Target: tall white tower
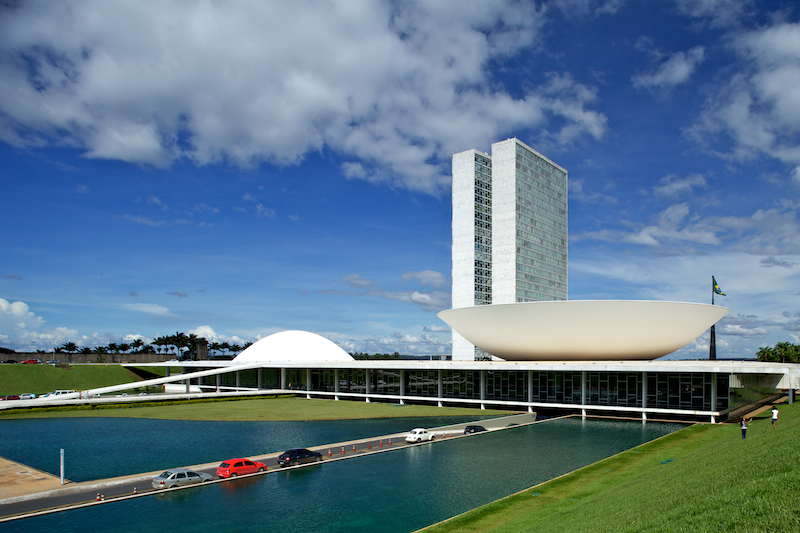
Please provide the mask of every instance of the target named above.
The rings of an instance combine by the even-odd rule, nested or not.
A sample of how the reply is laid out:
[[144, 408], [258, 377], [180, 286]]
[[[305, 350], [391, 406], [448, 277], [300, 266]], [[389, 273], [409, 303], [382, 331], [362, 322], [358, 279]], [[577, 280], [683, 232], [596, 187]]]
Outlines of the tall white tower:
[[[566, 300], [568, 294], [567, 271], [567, 171], [515, 138], [492, 144], [492, 155], [472, 150], [453, 155], [452, 290], [453, 308], [493, 304], [546, 300]], [[453, 336], [453, 360], [470, 360], [486, 358], [490, 355], [478, 349], [454, 331]]]

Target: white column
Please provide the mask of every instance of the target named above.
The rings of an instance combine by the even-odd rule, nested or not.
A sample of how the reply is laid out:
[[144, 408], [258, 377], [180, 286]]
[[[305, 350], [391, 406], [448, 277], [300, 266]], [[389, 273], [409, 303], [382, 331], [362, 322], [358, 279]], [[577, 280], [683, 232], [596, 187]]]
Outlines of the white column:
[[263, 382], [262, 377], [263, 369], [258, 367], [257, 372], [257, 387], [259, 390], [262, 389]]
[[[437, 372], [438, 388], [437, 396], [440, 400], [441, 399], [443, 398], [443, 370], [439, 368]], [[441, 402], [439, 402], [439, 406], [441, 406]]]
[[585, 406], [587, 403], [587, 372], [582, 370], [581, 375], [581, 405]]
[[335, 386], [334, 390], [335, 394], [340, 392], [340, 387], [339, 383], [340, 379], [340, 369], [335, 369], [334, 372], [334, 376]]
[[282, 389], [286, 389], [286, 368], [281, 368], [280, 371], [280, 388]]
[[310, 399], [310, 393], [312, 389], [312, 372], [311, 368], [307, 368], [306, 371], [306, 385], [307, 399]]

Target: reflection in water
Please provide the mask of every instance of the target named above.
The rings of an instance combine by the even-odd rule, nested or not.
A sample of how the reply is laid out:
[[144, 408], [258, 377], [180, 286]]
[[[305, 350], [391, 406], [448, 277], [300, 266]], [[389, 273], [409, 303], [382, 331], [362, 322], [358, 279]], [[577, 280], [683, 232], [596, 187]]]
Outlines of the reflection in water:
[[136, 532], [146, 530], [163, 530], [167, 523], [171, 532], [198, 531], [354, 532], [405, 532], [415, 530], [540, 483], [679, 429], [682, 425], [651, 422], [646, 423], [573, 418], [551, 420], [537, 424], [443, 441], [299, 469], [193, 488], [172, 493], [167, 498], [147, 497], [2, 524], [6, 533], [27, 533], [61, 531], [86, 531], [86, 523], [96, 532]]

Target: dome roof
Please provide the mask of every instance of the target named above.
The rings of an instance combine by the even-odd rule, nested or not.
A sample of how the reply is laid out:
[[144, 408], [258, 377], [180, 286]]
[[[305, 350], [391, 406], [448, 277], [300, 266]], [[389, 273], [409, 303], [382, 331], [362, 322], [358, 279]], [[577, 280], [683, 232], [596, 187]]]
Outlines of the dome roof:
[[729, 312], [725, 307], [707, 304], [661, 301], [586, 300], [565, 300], [485, 305], [441, 311], [438, 316], [472, 344], [500, 358], [513, 361], [558, 360], [651, 360], [661, 357], [681, 348], [695, 339]]
[[303, 362], [353, 361], [350, 355], [330, 340], [316, 334], [305, 331], [293, 330], [288, 330], [271, 335], [258, 341], [246, 349], [233, 359], [233, 363], [248, 363]]

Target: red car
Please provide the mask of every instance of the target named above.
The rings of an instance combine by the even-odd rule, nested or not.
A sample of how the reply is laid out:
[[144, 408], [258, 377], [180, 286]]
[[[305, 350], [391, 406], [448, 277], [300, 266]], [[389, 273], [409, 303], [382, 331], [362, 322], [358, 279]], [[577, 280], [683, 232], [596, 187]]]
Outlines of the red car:
[[266, 465], [260, 462], [256, 462], [246, 459], [240, 458], [236, 458], [225, 461], [218, 466], [216, 473], [219, 478], [226, 478], [235, 477], [239, 475], [244, 475], [258, 472], [262, 472], [266, 470]]
[[22, 361], [22, 364], [37, 364], [41, 363], [41, 360], [39, 359], [32, 359], [28, 360]]

